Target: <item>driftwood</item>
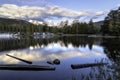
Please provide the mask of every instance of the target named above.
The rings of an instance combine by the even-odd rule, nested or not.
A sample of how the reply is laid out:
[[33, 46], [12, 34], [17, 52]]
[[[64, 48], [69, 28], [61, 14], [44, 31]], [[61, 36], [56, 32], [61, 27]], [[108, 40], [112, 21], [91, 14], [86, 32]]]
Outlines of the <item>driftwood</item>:
[[0, 65], [0, 70], [10, 70], [23, 71], [44, 71], [51, 70], [49, 71], [54, 70], [55, 70], [55, 67], [46, 66], [32, 65], [27, 65], [13, 64], [7, 64], [5, 65]]
[[94, 63], [90, 64], [73, 64], [71, 65], [72, 69], [77, 69], [90, 67], [98, 66], [102, 66], [108, 64], [106, 63]]
[[51, 61], [47, 61], [48, 64], [54, 65], [55, 64]]
[[6, 55], [15, 59], [19, 60], [28, 64], [32, 64], [32, 62], [30, 61], [25, 60], [14, 56], [12, 56], [8, 54], [6, 54]]

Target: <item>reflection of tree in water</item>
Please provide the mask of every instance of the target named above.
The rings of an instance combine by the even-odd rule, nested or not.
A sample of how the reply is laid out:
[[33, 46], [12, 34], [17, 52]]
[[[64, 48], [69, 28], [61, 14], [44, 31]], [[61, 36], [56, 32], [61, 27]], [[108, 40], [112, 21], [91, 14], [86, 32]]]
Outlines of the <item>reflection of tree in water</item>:
[[71, 44], [75, 47], [79, 47], [80, 46], [85, 47], [88, 42], [86, 41], [86, 37], [73, 36], [71, 37], [61, 37], [60, 40], [63, 41], [63, 42], [67, 48], [68, 44]]
[[43, 45], [47, 45], [53, 41], [54, 40], [49, 39], [49, 41], [46, 39], [40, 39], [28, 38], [24, 38], [22, 39], [0, 39], [0, 51], [13, 50], [17, 49], [21, 49], [26, 48], [30, 46], [34, 46], [38, 44], [40, 47], [43, 43]]
[[[116, 79], [113, 74], [115, 73], [112, 73], [112, 71], [108, 69], [109, 64], [101, 66], [97, 65], [99, 66], [89, 67], [87, 71], [89, 72], [84, 73], [80, 73], [79, 76], [75, 76], [75, 75], [72, 76], [72, 80], [78, 80], [77, 78], [79, 78], [79, 80], [111, 80], [116, 80]], [[108, 59], [104, 59], [106, 58], [102, 59], [100, 60], [102, 61], [96, 61], [95, 59], [95, 63], [108, 63]]]
[[92, 38], [85, 37], [73, 36], [70, 37], [69, 35], [69, 37], [65, 36], [66, 37], [62, 36], [64, 37], [60, 37], [48, 38], [41, 38], [35, 39], [31, 37], [24, 38], [18, 39], [0, 39], [0, 51], [12, 50], [19, 49], [28, 48], [30, 46], [34, 46], [39, 45], [40, 48], [42, 45], [47, 46], [49, 44], [55, 42], [53, 43], [62, 42], [63, 45], [64, 43], [64, 46], [68, 47], [69, 44], [73, 44], [71, 45], [75, 47], [81, 47], [79, 46], [84, 47], [85, 47], [87, 44], [89, 48], [92, 49], [92, 45], [98, 43], [100, 43], [100, 39]]
[[103, 39], [103, 40], [102, 44], [104, 48], [104, 52], [108, 55], [109, 58], [115, 62], [120, 61], [119, 56], [120, 58], [120, 46], [119, 42], [120, 44], [120, 39]]
[[100, 39], [98, 38], [90, 38], [86, 36], [87, 37], [74, 36], [64, 36], [66, 37], [61, 37], [60, 40], [64, 43], [67, 48], [68, 44], [71, 44], [75, 47], [81, 47], [79, 46], [84, 47], [85, 47], [87, 44], [89, 48], [92, 49], [92, 45], [96, 43], [99, 43], [100, 41]]
[[[120, 43], [120, 39], [103, 39], [103, 41], [101, 45], [104, 47], [104, 51], [109, 58], [114, 63], [112, 67], [115, 69], [116, 69], [116, 74], [118, 78], [117, 79], [120, 80], [120, 68], [119, 68], [120, 67], [120, 44], [119, 43]], [[117, 75], [118, 72], [118, 75]], [[119, 69], [118, 68], [119, 68]]]

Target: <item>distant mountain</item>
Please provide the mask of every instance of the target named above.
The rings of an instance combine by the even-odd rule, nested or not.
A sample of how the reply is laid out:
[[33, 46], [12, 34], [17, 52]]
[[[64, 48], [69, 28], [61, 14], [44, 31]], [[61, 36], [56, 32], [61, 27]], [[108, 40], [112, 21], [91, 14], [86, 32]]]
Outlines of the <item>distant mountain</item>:
[[94, 26], [97, 27], [101, 27], [102, 24], [103, 26], [104, 21], [97, 21], [99, 22], [94, 22]]
[[17, 26], [22, 26], [35, 25], [29, 22], [24, 20], [14, 19], [4, 18], [0, 18], [0, 24], [4, 25]]

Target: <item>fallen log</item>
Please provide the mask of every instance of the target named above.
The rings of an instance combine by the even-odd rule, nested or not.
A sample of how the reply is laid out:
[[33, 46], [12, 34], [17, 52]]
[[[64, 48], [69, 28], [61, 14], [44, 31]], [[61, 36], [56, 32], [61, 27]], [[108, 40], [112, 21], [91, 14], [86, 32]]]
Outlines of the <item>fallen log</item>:
[[90, 64], [72, 64], [71, 67], [73, 69], [77, 69], [90, 67], [98, 66], [102, 66], [108, 64], [106, 63], [94, 63]]
[[5, 64], [1, 65], [0, 66], [0, 70], [10, 70], [23, 71], [44, 71], [51, 70], [49, 71], [54, 70], [55, 70], [55, 67], [46, 66], [32, 65], [27, 65], [13, 64], [9, 64], [3, 65]]
[[13, 58], [24, 62], [29, 64], [33, 64], [31, 63], [33, 62], [25, 60], [14, 56], [12, 56], [8, 54], [5, 54], [8, 56]]
[[50, 61], [47, 61], [48, 64], [54, 65], [54, 63]]

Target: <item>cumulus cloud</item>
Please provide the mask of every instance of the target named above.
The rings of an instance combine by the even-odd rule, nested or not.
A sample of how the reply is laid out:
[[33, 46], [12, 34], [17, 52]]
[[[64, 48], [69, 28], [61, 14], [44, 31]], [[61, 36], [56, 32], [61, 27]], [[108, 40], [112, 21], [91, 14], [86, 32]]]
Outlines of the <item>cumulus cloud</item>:
[[48, 13], [49, 14], [52, 16], [61, 17], [75, 18], [79, 18], [83, 16], [86, 16], [87, 14], [88, 13], [84, 11], [83, 13], [83, 11], [79, 12], [81, 11], [77, 12], [79, 11], [74, 11], [69, 9], [63, 8], [56, 6], [51, 6], [49, 7], [50, 9]]
[[99, 11], [95, 13], [95, 16], [100, 16], [105, 14], [105, 12], [103, 11]]
[[10, 18], [22, 18], [20, 19], [28, 18], [32, 18], [36, 17], [43, 16], [43, 12], [45, 11], [44, 8], [40, 7], [35, 7], [23, 6], [19, 6], [11, 4], [5, 4], [1, 6], [0, 9], [0, 16], [2, 16]]
[[96, 19], [101, 17], [107, 14], [109, 12], [107, 11], [98, 11], [96, 12], [92, 12], [90, 18], [92, 19]]
[[51, 18], [53, 17], [60, 18], [64, 17], [71, 18], [79, 18], [83, 16], [86, 16], [88, 14], [85, 10], [84, 12], [82, 11], [76, 11], [64, 8], [62, 8], [58, 6], [52, 6], [54, 5], [45, 7], [31, 6], [33, 7], [27, 6], [19, 6], [12, 4], [4, 4], [0, 6], [0, 15], [1, 17], [16, 18], [27, 19], [27, 18], [29, 19], [36, 18], [40, 17], [38, 18], [45, 18], [43, 19], [47, 18]]
[[4, 4], [0, 6], [0, 17], [10, 18], [17, 19], [33, 20], [36, 20], [44, 22], [44, 21], [49, 20], [56, 19], [57, 17], [57, 21], [59, 19], [67, 18], [66, 19], [70, 18], [68, 19], [81, 19], [83, 21], [93, 19], [97, 19], [102, 16], [103, 16], [107, 13], [109, 12], [107, 11], [97, 11], [97, 12], [90, 10], [77, 11], [61, 7], [54, 5], [50, 5], [50, 4], [46, 6], [20, 6], [13, 4]]
[[96, 11], [96, 12], [91, 10], [90, 12], [89, 10], [89, 14], [81, 19], [81, 21], [89, 21], [91, 19], [98, 19], [105, 16], [108, 12], [109, 14], [109, 11]]

